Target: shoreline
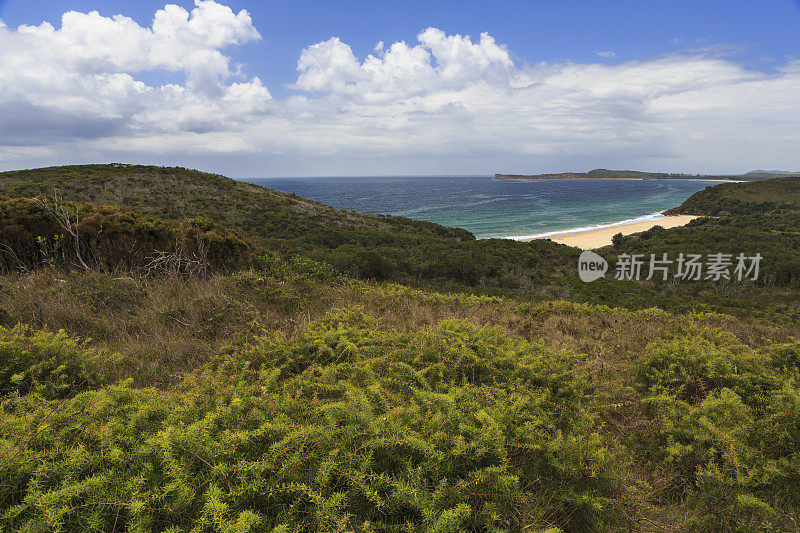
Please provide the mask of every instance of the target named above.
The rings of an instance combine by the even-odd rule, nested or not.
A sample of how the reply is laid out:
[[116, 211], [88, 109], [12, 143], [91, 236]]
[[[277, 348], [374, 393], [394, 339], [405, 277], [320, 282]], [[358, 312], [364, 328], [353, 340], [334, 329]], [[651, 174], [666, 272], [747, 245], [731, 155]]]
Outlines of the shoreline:
[[665, 228], [682, 227], [699, 216], [691, 215], [665, 215], [661, 213], [647, 217], [617, 222], [613, 224], [559, 231], [537, 235], [518, 237], [508, 237], [520, 241], [527, 242], [537, 239], [549, 239], [555, 242], [588, 250], [610, 245], [614, 235], [618, 233], [625, 235], [646, 231], [655, 226], [661, 226]]

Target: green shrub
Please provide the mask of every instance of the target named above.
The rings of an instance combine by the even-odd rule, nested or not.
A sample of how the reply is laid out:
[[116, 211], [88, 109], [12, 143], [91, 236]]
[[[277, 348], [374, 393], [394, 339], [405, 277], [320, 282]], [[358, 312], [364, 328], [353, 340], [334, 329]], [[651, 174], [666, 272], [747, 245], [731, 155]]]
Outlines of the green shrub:
[[173, 221], [149, 217], [112, 207], [68, 202], [54, 203], [68, 215], [77, 239], [34, 200], [25, 198], [8, 198], [0, 196], [0, 271], [30, 270], [45, 266], [68, 270], [90, 268], [105, 271], [150, 268], [151, 260], [161, 254], [171, 254], [180, 261], [190, 260], [203, 262], [205, 270], [228, 270], [250, 266], [255, 250], [251, 242], [243, 236], [208, 219], [196, 218]]
[[64, 331], [54, 332], [36, 331], [22, 324], [11, 328], [0, 327], [0, 394], [5, 397], [13, 393], [26, 394], [32, 391], [48, 399], [69, 397], [77, 392], [99, 386], [105, 381], [105, 365], [114, 361], [109, 355], [91, 348], [84, 342], [68, 336]]
[[800, 430], [800, 394], [795, 383], [797, 344], [770, 346], [758, 350], [742, 345], [733, 335], [701, 331], [651, 346], [638, 368], [637, 382], [645, 397], [643, 401], [653, 421], [652, 432], [634, 437], [634, 446], [674, 477], [671, 492], [690, 499], [702, 511], [695, 526], [702, 530], [746, 530], [783, 528], [787, 522], [774, 510], [791, 508], [800, 504]]
[[646, 355], [637, 366], [637, 383], [643, 393], [650, 395], [668, 394], [690, 403], [701, 401], [709, 392], [729, 388], [735, 392], [751, 405], [763, 405], [766, 393], [777, 385], [779, 379], [770, 369], [770, 358], [742, 344], [732, 335], [708, 329], [700, 334], [690, 332], [671, 341], [650, 346]]
[[313, 260], [305, 257], [292, 254], [281, 256], [270, 253], [266, 253], [259, 256], [259, 262], [264, 274], [279, 280], [293, 281], [308, 280], [327, 282], [341, 279], [341, 275], [330, 265], [326, 262]]
[[[602, 444], [590, 387], [572, 368], [571, 358], [497, 330], [451, 321], [413, 335], [381, 330], [378, 323], [359, 309], [338, 311], [291, 338], [267, 337], [249, 349], [222, 357], [204, 371], [189, 375], [175, 391], [137, 390], [124, 385], [81, 393], [60, 406], [27, 395], [10, 399], [0, 421], [0, 474], [4, 480], [0, 496], [0, 525], [9, 530], [55, 527], [65, 530], [107, 530], [111, 529], [239, 531], [255, 530], [318, 531], [499, 531], [556, 526], [577, 531], [613, 521], [614, 511], [608, 502], [615, 488], [608, 452]], [[38, 431], [35, 424], [47, 416], [50, 422]], [[17, 435], [32, 435], [21, 447]]]

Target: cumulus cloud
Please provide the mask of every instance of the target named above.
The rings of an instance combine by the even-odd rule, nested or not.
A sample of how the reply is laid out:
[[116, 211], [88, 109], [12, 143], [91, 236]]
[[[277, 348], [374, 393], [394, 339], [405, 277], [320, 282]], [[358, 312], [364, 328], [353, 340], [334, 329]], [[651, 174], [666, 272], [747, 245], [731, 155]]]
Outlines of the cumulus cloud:
[[[77, 152], [90, 158], [194, 164], [230, 174], [324, 174], [443, 171], [447, 172], [536, 171], [612, 166], [691, 171], [729, 171], [760, 167], [795, 167], [800, 118], [800, 61], [791, 60], [770, 73], [749, 70], [728, 57], [701, 49], [622, 63], [528, 63], [515, 60], [508, 48], [486, 32], [474, 38], [427, 27], [411, 42], [377, 43], [372, 53], [359, 59], [346, 41], [336, 36], [298, 51], [297, 76], [288, 86], [293, 94], [276, 102], [260, 78], [245, 75], [225, 49], [261, 39], [250, 15], [211, 0], [197, 0], [191, 12], [170, 4], [155, 13], [150, 28], [122, 15], [106, 18], [96, 13], [65, 12], [58, 29], [48, 23], [11, 29], [0, 23], [0, 166], [9, 167], [69, 161]], [[141, 73], [167, 71], [182, 74], [184, 82], [155, 85], [143, 82]], [[613, 51], [600, 51], [600, 57], [613, 57]]]
[[447, 35], [437, 28], [428, 28], [417, 36], [419, 44], [409, 45], [404, 42], [396, 42], [386, 48], [382, 41], [375, 46], [376, 55], [370, 55], [361, 62], [354, 55], [350, 47], [335, 37], [302, 50], [298, 64], [299, 77], [293, 87], [307, 91], [318, 91], [355, 96], [374, 97], [381, 95], [394, 96], [445, 90], [457, 90], [480, 81], [507, 83], [514, 70], [514, 65], [507, 50], [486, 33], [481, 34], [479, 41], [474, 44], [469, 36]]
[[[134, 134], [164, 128], [166, 124], [178, 129], [201, 120], [215, 124], [207, 127], [230, 127], [232, 123], [244, 121], [244, 114], [263, 112], [271, 96], [258, 78], [242, 83], [227, 83], [233, 74], [229, 58], [220, 51], [226, 47], [245, 43], [261, 38], [245, 10], [236, 14], [229, 8], [210, 0], [197, 0], [191, 13], [176, 5], [169, 5], [155, 13], [151, 29], [142, 26], [126, 16], [103, 17], [98, 12], [82, 13], [71, 11], [64, 14], [58, 30], [46, 21], [37, 26], [23, 25], [11, 30], [4, 24], [0, 26], [0, 126], [5, 138], [15, 136], [45, 143], [52, 142], [53, 137], [105, 137], [111, 134]], [[133, 77], [139, 72], [161, 70], [185, 73], [185, 85], [149, 86]], [[171, 114], [174, 122], [155, 120], [160, 114]]]

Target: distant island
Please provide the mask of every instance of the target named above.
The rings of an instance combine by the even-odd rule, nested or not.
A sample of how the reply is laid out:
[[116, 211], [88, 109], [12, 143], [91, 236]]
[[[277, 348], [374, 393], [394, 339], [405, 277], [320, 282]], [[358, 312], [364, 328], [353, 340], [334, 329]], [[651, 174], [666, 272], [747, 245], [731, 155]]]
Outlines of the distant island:
[[570, 172], [527, 175], [513, 174], [494, 174], [495, 179], [675, 179], [698, 180], [743, 181], [752, 181], [784, 177], [800, 177], [800, 172], [754, 170], [743, 174], [733, 175], [715, 175], [650, 172], [622, 170], [595, 169], [587, 172]]

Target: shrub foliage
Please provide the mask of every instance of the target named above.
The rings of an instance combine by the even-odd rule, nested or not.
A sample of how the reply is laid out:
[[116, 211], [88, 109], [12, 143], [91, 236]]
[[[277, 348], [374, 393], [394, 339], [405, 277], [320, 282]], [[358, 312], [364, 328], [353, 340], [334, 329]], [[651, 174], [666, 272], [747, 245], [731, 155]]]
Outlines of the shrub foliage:
[[66, 269], [89, 268], [111, 271], [161, 269], [185, 270], [192, 265], [210, 270], [242, 268], [248, 265], [254, 253], [253, 245], [244, 237], [205, 218], [194, 218], [173, 222], [140, 215], [111, 207], [65, 202], [57, 204], [60, 213], [69, 220], [69, 228], [63, 225], [35, 199], [0, 197], [0, 272], [27, 270], [48, 266]]

